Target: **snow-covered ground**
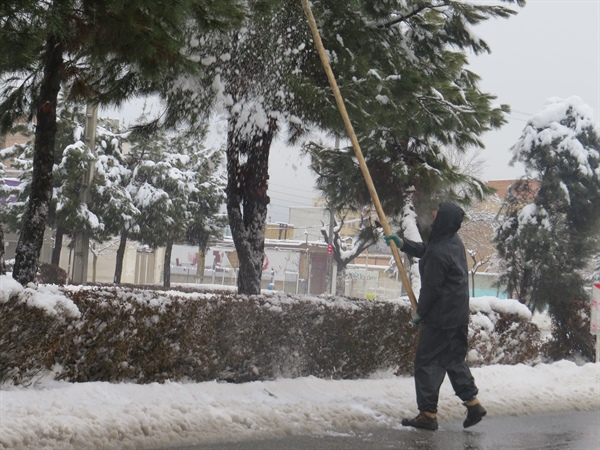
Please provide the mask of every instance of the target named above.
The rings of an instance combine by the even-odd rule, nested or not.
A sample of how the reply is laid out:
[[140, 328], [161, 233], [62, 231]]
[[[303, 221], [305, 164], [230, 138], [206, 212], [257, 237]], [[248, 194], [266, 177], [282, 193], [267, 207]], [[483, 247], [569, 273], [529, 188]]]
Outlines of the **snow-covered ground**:
[[[397, 377], [390, 371], [367, 379], [337, 381], [311, 377], [236, 384], [216, 382], [193, 383], [173, 382], [144, 385], [129, 383], [114, 384], [102, 382], [80, 383], [57, 382], [49, 374], [29, 387], [0, 385], [0, 449], [147, 449], [277, 437], [294, 434], [320, 434], [386, 427], [400, 427], [401, 418], [416, 415], [413, 378]], [[491, 416], [515, 415], [572, 410], [600, 410], [600, 364], [577, 365], [571, 362], [562, 361], [550, 364], [506, 366], [496, 365], [472, 369], [481, 393], [479, 397]], [[24, 297], [31, 306], [45, 309], [51, 314], [78, 314], [77, 307], [54, 287], [39, 286]], [[466, 412], [446, 379], [442, 388], [439, 409], [439, 423], [460, 420]], [[472, 312], [493, 308], [519, 313], [524, 307], [515, 301], [490, 298], [471, 299]], [[8, 277], [0, 277], [0, 301], [6, 301], [10, 292], [24, 289]], [[544, 330], [550, 327], [544, 315], [531, 318]]]
[[[382, 373], [372, 379], [339, 381], [318, 379], [314, 377], [234, 384], [212, 382], [198, 383], [174, 383], [142, 385], [95, 382], [78, 384], [50, 381], [29, 388], [5, 386], [0, 389], [0, 448], [23, 449], [121, 449], [155, 448], [284, 436], [291, 434], [321, 434], [384, 427], [400, 427], [400, 418], [415, 415], [413, 379], [409, 377], [397, 377], [390, 373]], [[594, 364], [578, 365], [563, 361], [548, 365], [489, 366], [472, 369], [481, 393], [480, 398], [492, 416], [523, 415], [541, 412], [600, 409], [600, 365]], [[439, 422], [461, 419], [464, 414], [464, 409], [446, 379], [442, 388], [439, 415]]]

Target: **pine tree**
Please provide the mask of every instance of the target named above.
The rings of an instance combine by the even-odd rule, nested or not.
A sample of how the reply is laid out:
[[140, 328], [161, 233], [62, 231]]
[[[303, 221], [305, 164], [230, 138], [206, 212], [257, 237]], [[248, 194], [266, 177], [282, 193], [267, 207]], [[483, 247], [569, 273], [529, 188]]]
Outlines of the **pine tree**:
[[92, 235], [93, 239], [99, 242], [103, 242], [121, 234], [122, 230], [130, 228], [137, 220], [140, 213], [135, 205], [127, 188], [132, 179], [132, 171], [128, 164], [127, 156], [123, 150], [123, 144], [129, 141], [129, 131], [113, 119], [99, 119], [96, 137], [96, 160], [94, 170], [94, 175], [91, 186], [91, 203], [90, 208], [100, 220], [102, 227], [97, 227], [96, 232]]
[[186, 241], [190, 238], [190, 229], [194, 229], [194, 233], [201, 234], [199, 230], [206, 230], [212, 216], [217, 213], [223, 199], [222, 190], [216, 177], [212, 173], [220, 161], [220, 152], [206, 152], [198, 143], [200, 139], [199, 135], [183, 133], [171, 136], [159, 132], [132, 139], [131, 163], [132, 175], [128, 190], [139, 213], [136, 223], [135, 232], [130, 234], [135, 239], [154, 248], [165, 245], [163, 282], [165, 286], [170, 286], [170, 274], [171, 252], [174, 244]]
[[[81, 137], [83, 130], [85, 106], [79, 103], [73, 102], [66, 102], [64, 96], [59, 93], [57, 112], [57, 128], [55, 158], [53, 170], [53, 196], [48, 215], [47, 226], [54, 228], [55, 235], [53, 251], [51, 257], [51, 264], [59, 265], [62, 249], [63, 239], [71, 230], [67, 228], [60, 223], [60, 214], [58, 217], [56, 211], [59, 202], [56, 198], [56, 194], [62, 186], [63, 182], [60, 175], [60, 171], [56, 171], [63, 161], [63, 153], [66, 148], [71, 145], [81, 141]], [[79, 198], [79, 186], [77, 186], [74, 194]]]
[[11, 128], [10, 132], [21, 135], [28, 139], [24, 144], [16, 144], [0, 151], [0, 159], [11, 161], [11, 168], [19, 173], [19, 185], [6, 184], [0, 185], [0, 192], [3, 198], [9, 199], [0, 210], [0, 216], [2, 223], [6, 226], [8, 231], [14, 232], [18, 231], [22, 225], [22, 221], [26, 208], [30, 190], [33, 161], [33, 127], [31, 123], [19, 123]]
[[[362, 84], [355, 95], [365, 96], [347, 102], [358, 118], [353, 121], [363, 154], [384, 211], [392, 220], [399, 220], [401, 229], [407, 227], [402, 220], [418, 218], [421, 234], [425, 239], [430, 222], [430, 213], [442, 199], [467, 204], [492, 192], [477, 177], [457, 167], [447, 153], [461, 153], [469, 148], [482, 147], [480, 135], [505, 123], [503, 114], [509, 110], [507, 105], [494, 106], [492, 95], [480, 91], [478, 84], [479, 78], [467, 69], [466, 49], [477, 53], [489, 50], [485, 42], [465, 35], [465, 27], [494, 16], [507, 17], [511, 14], [505, 9], [493, 10], [449, 2], [447, 6], [453, 13], [454, 23], [445, 22], [441, 12], [435, 10], [429, 2], [407, 2], [405, 11], [394, 10], [392, 5], [377, 11], [379, 16], [368, 22], [374, 27], [390, 31], [385, 45], [372, 44], [369, 48], [378, 56], [371, 58], [380, 65], [368, 64], [362, 67], [356, 62], [356, 77]], [[358, 210], [371, 203], [371, 197], [351, 147], [333, 148], [312, 141], [304, 147], [311, 157], [311, 167], [317, 176], [317, 186], [334, 209], [341, 210], [348, 208]], [[343, 45], [335, 54], [349, 54], [348, 45]], [[403, 214], [407, 205], [414, 209], [418, 215]], [[422, 33], [428, 34], [428, 39], [421, 39]], [[369, 96], [376, 101], [368, 102]]]
[[[127, 176], [122, 165], [122, 156], [119, 149], [124, 137], [122, 130], [114, 132], [115, 125], [114, 120], [100, 118], [96, 138], [96, 144], [94, 152], [86, 146], [81, 139], [83, 134], [84, 106], [76, 103], [67, 103], [61, 96], [57, 110], [57, 132], [56, 143], [55, 162], [53, 168], [53, 196], [48, 213], [47, 227], [53, 228], [55, 232], [55, 240], [51, 258], [51, 264], [59, 265], [64, 234], [72, 236], [79, 230], [85, 229], [94, 240], [100, 242], [115, 234], [115, 229], [120, 230], [121, 217], [127, 217], [136, 213], [125, 187], [127, 182], [122, 179]], [[2, 212], [2, 217], [10, 225], [10, 229], [16, 231], [22, 228], [22, 221], [29, 196], [32, 176], [33, 140], [22, 146], [16, 146], [4, 150], [3, 154], [11, 160], [14, 168], [22, 171], [20, 185], [8, 189], [6, 195], [18, 201], [10, 202]], [[84, 203], [81, 194], [83, 187], [83, 180], [87, 175], [90, 164], [95, 165], [95, 173], [92, 183], [92, 201], [88, 204]], [[33, 124], [20, 124], [14, 131], [26, 132]]]
[[132, 96], [160, 92], [165, 81], [194, 70], [194, 66], [181, 51], [188, 24], [195, 23], [197, 28], [208, 30], [224, 26], [231, 18], [240, 19], [240, 12], [235, 1], [192, 0], [170, 3], [168, 7], [160, 0], [131, 0], [126, 2], [114, 0], [69, 0], [53, 1], [29, 0], [4, 0], [0, 5], [0, 48], [7, 49], [0, 57], [0, 78], [2, 82], [2, 100], [0, 104], [0, 132], [7, 130], [17, 119], [36, 117], [33, 172], [30, 197], [17, 248], [13, 277], [24, 285], [35, 279], [52, 192], [52, 168], [56, 136], [56, 110], [59, 91], [63, 88], [67, 99], [102, 104], [120, 104]]
[[[239, 292], [252, 294], [259, 292], [268, 198], [268, 159], [271, 142], [279, 130], [287, 130], [289, 140], [296, 141], [310, 128], [319, 128], [341, 136], [344, 128], [299, 2], [272, 3], [249, 2], [250, 12], [243, 28], [227, 35], [201, 35], [190, 39], [190, 51], [200, 63], [202, 78], [181, 81], [170, 99], [171, 110], [184, 115], [192, 123], [208, 111], [207, 105], [217, 105], [225, 112], [229, 123], [227, 142], [228, 179], [227, 202], [230, 225], [240, 260]], [[452, 102], [463, 111], [463, 115], [447, 114], [439, 127], [438, 139], [450, 140], [441, 129], [461, 128], [465, 130], [455, 132], [455, 143], [477, 142], [477, 132], [502, 122], [500, 110], [492, 110], [488, 97], [473, 89], [455, 88], [444, 73], [450, 68], [462, 67], [460, 55], [449, 52], [448, 47], [484, 51], [488, 46], [468, 32], [468, 27], [490, 17], [507, 17], [514, 12], [501, 6], [472, 5], [456, 1], [445, 2], [441, 12], [437, 3], [417, 1], [403, 2], [403, 11], [396, 10], [397, 3], [384, 1], [368, 1], [352, 2], [328, 0], [311, 2], [351, 117], [361, 128], [361, 136], [370, 136], [384, 116], [382, 105], [389, 103], [388, 110], [403, 114], [404, 122], [412, 125], [405, 136], [398, 136], [398, 142], [404, 143], [406, 136], [418, 135], [423, 117], [411, 115], [417, 110], [434, 118], [438, 109], [451, 110]], [[440, 78], [449, 82], [437, 84], [439, 91], [414, 89], [428, 78]], [[465, 71], [459, 81], [465, 86], [473, 82], [475, 76]], [[405, 146], [396, 146], [396, 152], [405, 151]], [[475, 106], [468, 112], [463, 103]], [[375, 114], [375, 105], [379, 105], [380, 114]]]
[[593, 353], [593, 346], [588, 335], [584, 344], [573, 325], [581, 321], [581, 305], [586, 296], [583, 272], [598, 251], [597, 229], [600, 224], [600, 130], [593, 120], [593, 111], [576, 96], [565, 99], [551, 98], [544, 110], [531, 118], [513, 149], [513, 161], [520, 161], [525, 165], [526, 177], [514, 186], [512, 195], [507, 198], [504, 221], [495, 237], [499, 254], [505, 261], [500, 281], [533, 311], [541, 311], [547, 308], [553, 319], [555, 343], [554, 355], [568, 356], [581, 351], [588, 360]]

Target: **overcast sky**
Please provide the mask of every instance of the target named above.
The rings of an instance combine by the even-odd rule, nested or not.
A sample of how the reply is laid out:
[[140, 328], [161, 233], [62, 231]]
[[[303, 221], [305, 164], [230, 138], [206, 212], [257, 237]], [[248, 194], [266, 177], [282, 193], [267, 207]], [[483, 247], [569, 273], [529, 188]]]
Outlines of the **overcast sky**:
[[471, 69], [482, 77], [480, 85], [482, 90], [496, 95], [500, 103], [510, 104], [512, 110], [508, 123], [501, 130], [488, 133], [484, 138], [486, 147], [485, 156], [488, 163], [483, 175], [486, 180], [515, 178], [523, 174], [522, 167], [508, 168], [510, 157], [509, 149], [518, 139], [527, 119], [544, 108], [546, 99], [553, 97], [565, 98], [576, 94], [595, 110], [597, 122], [600, 106], [600, 0], [527, 0], [527, 5], [515, 16], [507, 20], [502, 19], [491, 21], [475, 28], [475, 32], [486, 41], [492, 50], [492, 54], [470, 57]]

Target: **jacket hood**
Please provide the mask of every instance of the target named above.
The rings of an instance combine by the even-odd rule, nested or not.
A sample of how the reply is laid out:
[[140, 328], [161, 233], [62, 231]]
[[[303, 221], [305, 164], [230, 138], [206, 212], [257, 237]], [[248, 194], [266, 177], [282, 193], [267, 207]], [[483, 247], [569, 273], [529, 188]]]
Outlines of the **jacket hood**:
[[442, 202], [439, 206], [436, 217], [433, 223], [431, 232], [429, 238], [429, 243], [435, 242], [455, 234], [460, 229], [464, 215], [464, 211], [460, 207], [453, 203], [449, 202]]

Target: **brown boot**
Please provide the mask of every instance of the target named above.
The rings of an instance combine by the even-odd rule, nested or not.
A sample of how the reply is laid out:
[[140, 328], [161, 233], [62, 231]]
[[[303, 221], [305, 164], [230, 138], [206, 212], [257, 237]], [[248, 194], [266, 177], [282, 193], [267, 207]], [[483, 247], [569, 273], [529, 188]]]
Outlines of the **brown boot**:
[[436, 413], [421, 411], [415, 418], [411, 419], [402, 419], [401, 425], [407, 426], [429, 430], [433, 431], [438, 429], [438, 424], [436, 416]]
[[466, 428], [470, 427], [480, 422], [487, 412], [483, 406], [481, 405], [479, 400], [475, 398], [475, 399], [464, 403], [467, 409], [467, 416], [463, 423], [463, 427]]

